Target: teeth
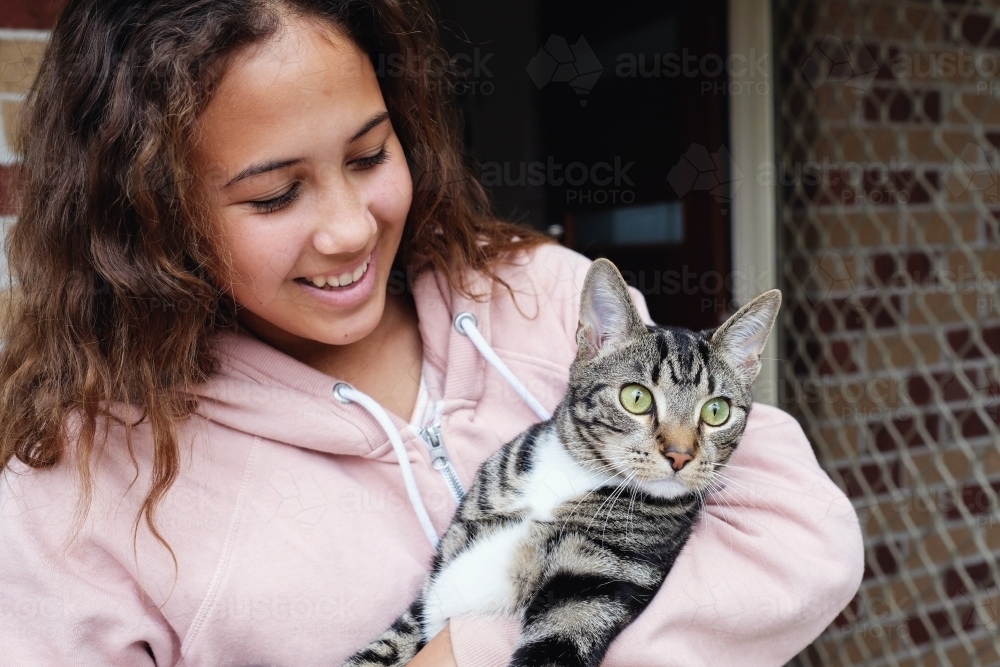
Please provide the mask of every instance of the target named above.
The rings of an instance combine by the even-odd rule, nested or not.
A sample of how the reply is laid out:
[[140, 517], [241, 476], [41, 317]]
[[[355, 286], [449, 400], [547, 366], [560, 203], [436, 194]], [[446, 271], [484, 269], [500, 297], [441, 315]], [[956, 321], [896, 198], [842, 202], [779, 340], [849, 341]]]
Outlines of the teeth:
[[320, 276], [310, 278], [305, 279], [318, 288], [323, 288], [324, 286], [343, 287], [351, 284], [359, 280], [365, 273], [370, 265], [371, 255], [352, 273], [344, 273], [338, 276], [324, 277]]

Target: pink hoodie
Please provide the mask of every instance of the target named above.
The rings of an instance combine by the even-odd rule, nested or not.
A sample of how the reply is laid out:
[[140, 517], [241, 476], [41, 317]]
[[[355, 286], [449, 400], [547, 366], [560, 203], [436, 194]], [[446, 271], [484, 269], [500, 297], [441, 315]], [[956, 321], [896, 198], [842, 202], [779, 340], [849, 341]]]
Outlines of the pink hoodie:
[[[387, 433], [361, 405], [339, 403], [332, 391], [337, 380], [296, 361], [245, 332], [225, 332], [216, 339], [223, 367], [202, 389], [201, 415], [177, 426], [182, 450], [180, 475], [159, 506], [157, 524], [173, 550], [177, 563], [141, 524], [133, 552], [133, 523], [144, 495], [151, 462], [150, 428], [141, 425], [134, 440], [137, 475], [116, 425], [111, 444], [94, 463], [96, 496], [84, 527], [67, 546], [78, 498], [75, 463], [70, 456], [50, 470], [33, 471], [15, 461], [0, 479], [0, 666], [120, 665], [282, 667], [335, 666], [387, 626], [410, 603], [428, 569], [433, 550], [417, 518]], [[847, 605], [860, 584], [863, 568], [861, 536], [854, 508], [820, 468], [797, 421], [776, 408], [757, 404], [732, 463], [727, 490], [712, 499], [670, 575], [650, 606], [612, 643], [604, 666], [781, 665], [805, 646]], [[559, 246], [544, 246], [503, 267], [501, 274], [518, 292], [516, 306], [501, 286], [482, 302], [463, 298], [437, 274], [424, 274], [413, 286], [424, 348], [428, 416], [439, 418], [443, 443], [459, 480], [467, 489], [480, 462], [538, 418], [452, 322], [459, 312], [472, 312], [486, 341], [548, 411], [562, 398], [575, 348], [579, 293], [589, 260]], [[512, 618], [456, 617], [449, 624], [459, 667], [505, 666], [518, 632]], [[446, 527], [457, 504], [442, 473], [431, 465], [430, 449], [406, 420], [389, 416], [400, 434], [417, 491], [438, 534]], [[472, 289], [480, 291], [490, 284], [478, 275]]]

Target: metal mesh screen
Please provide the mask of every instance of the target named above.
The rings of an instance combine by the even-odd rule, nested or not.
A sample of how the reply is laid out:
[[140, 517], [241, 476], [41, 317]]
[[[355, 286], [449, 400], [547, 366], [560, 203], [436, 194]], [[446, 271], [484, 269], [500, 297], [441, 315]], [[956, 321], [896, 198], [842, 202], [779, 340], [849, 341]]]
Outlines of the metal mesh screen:
[[997, 414], [1000, 403], [1000, 244], [997, 147], [1000, 143], [1000, 11], [976, 1], [816, 2], [774, 1], [779, 252], [779, 278], [786, 300], [781, 376], [781, 404], [802, 422], [824, 467], [852, 499], [865, 534], [866, 570], [860, 592], [838, 619], [795, 662], [802, 665], [1000, 665], [998, 584], [1000, 580], [1000, 431]]

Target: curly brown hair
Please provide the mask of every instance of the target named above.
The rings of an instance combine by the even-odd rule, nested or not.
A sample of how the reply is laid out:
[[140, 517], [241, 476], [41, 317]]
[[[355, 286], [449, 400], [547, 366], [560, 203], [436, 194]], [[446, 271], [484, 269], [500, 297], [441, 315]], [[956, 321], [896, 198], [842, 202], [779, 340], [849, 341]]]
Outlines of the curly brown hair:
[[[6, 344], [0, 355], [0, 472], [15, 458], [34, 469], [53, 466], [63, 458], [71, 442], [82, 481], [81, 506], [85, 514], [92, 494], [91, 464], [99, 418], [104, 418], [102, 447], [112, 421], [123, 422], [109, 409], [114, 403], [134, 407], [140, 421], [124, 424], [126, 445], [135, 463], [130, 429], [148, 419], [152, 433], [153, 461], [149, 490], [132, 530], [136, 532], [143, 516], [152, 534], [169, 549], [154, 525], [155, 507], [177, 477], [180, 462], [175, 423], [191, 416], [198, 406], [193, 389], [217, 369], [209, 338], [218, 330], [236, 326], [237, 307], [217, 277], [228, 275], [228, 263], [192, 160], [198, 119], [235, 53], [276, 33], [288, 12], [326, 20], [349, 35], [376, 63], [390, 55], [410, 65], [378, 78], [390, 117], [412, 170], [414, 193], [397, 261], [411, 276], [430, 269], [443, 273], [454, 288], [466, 292], [463, 276], [471, 269], [499, 280], [492, 268], [504, 253], [546, 242], [547, 236], [494, 218], [484, 191], [464, 157], [449, 58], [440, 45], [433, 16], [422, 0], [71, 0], [59, 17], [20, 121], [19, 218], [8, 233], [7, 249], [14, 292], [10, 313], [0, 333]], [[68, 428], [69, 416], [79, 416], [79, 430]]]

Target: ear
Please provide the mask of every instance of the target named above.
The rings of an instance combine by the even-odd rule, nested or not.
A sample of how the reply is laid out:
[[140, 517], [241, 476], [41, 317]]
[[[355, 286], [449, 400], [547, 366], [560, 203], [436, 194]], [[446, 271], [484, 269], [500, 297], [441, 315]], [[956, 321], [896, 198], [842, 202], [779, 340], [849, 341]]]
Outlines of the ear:
[[585, 278], [581, 299], [580, 321], [577, 333], [578, 358], [592, 359], [602, 352], [618, 345], [625, 339], [647, 329], [628, 291], [627, 285], [615, 265], [606, 259], [600, 258], [592, 264]]
[[760, 357], [777, 316], [781, 301], [780, 290], [772, 289], [760, 295], [745, 305], [713, 333], [711, 341], [723, 358], [750, 383], [756, 378], [760, 370]]

